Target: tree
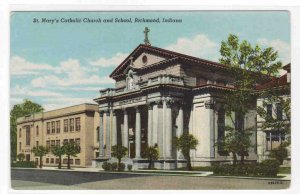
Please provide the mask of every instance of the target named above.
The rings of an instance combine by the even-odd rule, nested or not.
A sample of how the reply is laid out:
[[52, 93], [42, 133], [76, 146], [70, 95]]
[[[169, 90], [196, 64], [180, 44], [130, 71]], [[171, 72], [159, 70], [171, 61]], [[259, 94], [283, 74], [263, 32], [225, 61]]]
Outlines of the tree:
[[198, 140], [192, 135], [187, 133], [183, 133], [179, 138], [177, 137], [176, 136], [175, 143], [175, 144], [178, 150], [182, 150], [181, 151], [183, 155], [187, 161], [187, 170], [192, 170], [191, 163], [190, 154], [190, 150], [192, 149], [196, 149], [196, 147], [198, 144]]
[[43, 146], [36, 146], [38, 147], [33, 147], [32, 152], [33, 152], [35, 156], [39, 157], [40, 163], [39, 167], [42, 168], [42, 160], [43, 156], [45, 156], [48, 152], [49, 154], [49, 152], [48, 148], [47, 148]]
[[19, 161], [23, 161], [25, 158], [25, 154], [23, 153], [21, 153], [17, 155], [17, 157]]
[[76, 157], [78, 153], [79, 155], [80, 151], [80, 147], [74, 142], [67, 142], [63, 144], [63, 148], [64, 152], [67, 156], [68, 160], [67, 168], [70, 169], [70, 158], [71, 156]]
[[65, 154], [65, 150], [64, 150], [63, 146], [57, 145], [53, 147], [52, 146], [51, 150], [53, 154], [54, 155], [58, 157], [59, 157], [59, 163], [58, 168], [61, 169], [62, 158], [62, 154], [63, 155]]
[[159, 155], [159, 153], [157, 147], [151, 146], [149, 147], [147, 147], [144, 152], [143, 155], [143, 157], [148, 159], [149, 160], [149, 164], [148, 169], [150, 169], [154, 168], [154, 161], [158, 159]]
[[276, 159], [280, 164], [281, 165], [282, 165], [284, 160], [288, 155], [288, 153], [285, 145], [284, 144], [280, 144], [279, 147], [273, 150], [271, 150], [270, 155], [270, 157]]
[[11, 159], [12, 161], [16, 160], [17, 150], [17, 118], [30, 114], [42, 112], [44, 110], [42, 106], [29, 100], [26, 99], [22, 102], [24, 103], [14, 105], [10, 112], [10, 129], [11, 149]]
[[116, 157], [118, 160], [118, 171], [122, 170], [121, 169], [120, 167], [121, 163], [121, 159], [127, 155], [127, 150], [129, 150], [125, 147], [121, 145], [115, 145], [111, 147], [112, 154], [111, 152], [112, 157]]
[[[240, 132], [230, 132], [231, 138], [228, 137], [227, 142], [225, 141], [222, 143], [231, 143], [226, 147], [230, 147], [230, 150], [238, 150], [232, 147], [240, 145], [235, 143], [237, 139], [241, 139], [245, 140], [244, 146], [251, 146], [248, 141], [248, 137], [251, 129], [248, 129], [244, 126], [243, 119], [250, 109], [255, 109], [257, 96], [255, 93], [255, 86], [264, 82], [270, 80], [272, 76], [278, 75], [278, 72], [282, 65], [282, 63], [277, 60], [279, 54], [270, 47], [262, 49], [259, 45], [252, 47], [250, 43], [245, 40], [240, 43], [237, 36], [230, 34], [227, 41], [222, 41], [220, 51], [221, 57], [219, 61], [227, 66], [232, 74], [233, 82], [228, 84], [234, 85], [234, 89], [233, 89], [225, 95], [225, 100], [224, 107], [227, 117], [228, 115], [234, 125], [234, 129]], [[247, 152], [240, 152], [241, 158], [241, 163], [243, 163], [244, 157]], [[233, 112], [236, 117], [233, 118]], [[247, 151], [247, 147], [243, 148]]]

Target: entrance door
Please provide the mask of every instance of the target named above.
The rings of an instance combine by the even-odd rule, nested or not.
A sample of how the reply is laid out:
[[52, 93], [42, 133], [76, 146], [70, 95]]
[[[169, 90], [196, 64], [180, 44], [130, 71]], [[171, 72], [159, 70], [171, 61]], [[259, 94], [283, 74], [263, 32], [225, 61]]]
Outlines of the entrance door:
[[30, 161], [30, 154], [26, 154], [26, 161]]

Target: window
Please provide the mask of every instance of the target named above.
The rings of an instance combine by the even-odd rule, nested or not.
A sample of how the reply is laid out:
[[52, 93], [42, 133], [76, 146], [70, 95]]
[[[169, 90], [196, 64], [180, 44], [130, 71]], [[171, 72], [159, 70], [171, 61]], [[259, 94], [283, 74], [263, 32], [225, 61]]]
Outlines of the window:
[[80, 138], [76, 138], [75, 141], [76, 145], [80, 147]]
[[36, 141], [36, 147], [40, 146], [39, 145], [39, 141]]
[[75, 159], [75, 165], [80, 165], [80, 159]]
[[238, 130], [243, 130], [244, 128], [244, 116], [239, 114], [235, 114], [235, 129]]
[[27, 127], [26, 130], [26, 145], [30, 145], [30, 127]]
[[26, 154], [26, 161], [28, 161], [29, 163], [30, 159], [30, 154]]
[[36, 126], [36, 136], [39, 136], [39, 128], [40, 127]]
[[208, 84], [207, 83], [207, 79], [200, 77], [196, 79], [196, 83], [197, 81], [196, 86], [200, 86]]
[[74, 132], [74, 118], [71, 118], [70, 121], [70, 132]]
[[276, 106], [276, 115], [277, 113], [276, 117], [277, 115], [277, 120], [282, 120], [283, 116], [282, 104], [281, 103], [277, 103]]
[[19, 142], [19, 152], [21, 152], [21, 142]]
[[68, 139], [64, 139], [63, 142], [63, 144], [68, 143]]
[[147, 56], [145, 54], [142, 58], [142, 62], [145, 64], [147, 64], [148, 60]]
[[267, 139], [266, 144], [267, 144], [266, 146], [266, 150], [272, 150], [278, 148], [282, 142], [286, 140], [285, 135], [285, 134], [279, 131], [268, 131], [270, 132], [266, 132], [266, 141]]
[[22, 132], [20, 127], [19, 132], [19, 138], [23, 137], [22, 136]]
[[60, 121], [56, 121], [56, 133], [60, 133]]
[[47, 149], [50, 149], [50, 140], [48, 140], [47, 139], [46, 144]]
[[94, 158], [98, 158], [99, 156], [99, 152], [97, 152], [95, 153], [96, 157]]
[[100, 130], [98, 126], [96, 129], [96, 141], [99, 142], [99, 130]]
[[70, 144], [71, 143], [74, 143], [74, 139], [69, 139]]
[[67, 164], [68, 163], [68, 159], [64, 158], [63, 160], [63, 164]]
[[65, 119], [64, 122], [64, 132], [68, 132], [68, 119]]
[[73, 162], [73, 159], [70, 159], [70, 163], [72, 166]]
[[54, 164], [54, 158], [51, 158], [50, 163], [53, 164]]
[[54, 134], [55, 132], [55, 121], [52, 121], [51, 124], [51, 130], [52, 128], [51, 133]]
[[268, 104], [267, 107], [267, 119], [271, 119], [272, 117], [272, 104]]
[[56, 158], [55, 163], [58, 164], [59, 164], [59, 158]]
[[59, 146], [60, 146], [60, 140], [56, 140], [56, 145]]
[[51, 150], [55, 145], [55, 140], [51, 140]]
[[50, 122], [47, 122], [46, 126], [47, 124], [47, 134], [50, 134]]
[[49, 163], [49, 158], [46, 158], [46, 163]]
[[80, 131], [81, 126], [80, 123], [80, 117], [79, 117], [75, 119], [76, 127], [76, 131]]

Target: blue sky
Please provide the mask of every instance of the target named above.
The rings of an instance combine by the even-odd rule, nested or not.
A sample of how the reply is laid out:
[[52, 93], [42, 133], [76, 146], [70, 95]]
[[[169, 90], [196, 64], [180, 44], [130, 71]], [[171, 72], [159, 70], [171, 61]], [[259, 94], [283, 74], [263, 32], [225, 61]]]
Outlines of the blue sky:
[[[279, 56], [283, 63], [290, 63], [290, 20], [289, 13], [285, 11], [197, 11], [193, 12], [14, 12], [11, 16], [11, 57], [10, 61], [11, 77], [11, 105], [22, 102], [25, 98], [30, 99], [44, 106], [48, 110], [86, 102], [92, 103], [92, 99], [99, 96], [99, 89], [113, 86], [114, 82], [108, 76], [119, 63], [135, 48], [143, 42], [144, 36], [143, 31], [146, 26], [150, 28], [149, 38], [152, 45], [206, 59], [218, 61], [221, 41], [226, 39], [230, 33], [238, 35], [241, 40], [247, 40], [254, 44], [259, 44], [264, 47], [271, 46], [279, 52]], [[40, 19], [83, 18], [100, 19], [119, 18], [175, 18], [182, 19], [182, 23], [69, 23], [33, 23], [34, 18]]]

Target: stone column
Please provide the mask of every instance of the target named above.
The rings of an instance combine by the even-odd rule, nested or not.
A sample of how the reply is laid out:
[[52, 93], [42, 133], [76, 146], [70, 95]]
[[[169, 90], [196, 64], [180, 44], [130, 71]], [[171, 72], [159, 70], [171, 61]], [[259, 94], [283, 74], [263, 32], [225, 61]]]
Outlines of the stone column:
[[110, 137], [110, 110], [107, 110], [106, 115], [106, 156], [110, 158], [111, 154]]
[[102, 111], [100, 111], [100, 117], [99, 132], [99, 155], [100, 157], [104, 157], [104, 131], [103, 120], [103, 116], [104, 112]]
[[165, 147], [165, 157], [168, 158], [172, 158], [172, 113], [171, 102], [169, 101], [167, 101], [166, 106], [166, 110], [165, 115], [166, 113], [165, 120], [165, 143], [164, 141]]
[[[179, 137], [183, 134], [183, 125], [184, 127], [183, 118], [183, 106], [181, 103], [179, 106], [178, 118], [177, 122], [177, 126], [176, 137], [180, 138]], [[181, 150], [177, 151], [177, 158], [179, 159], [183, 159], [183, 156], [181, 151], [179, 151]]]
[[129, 147], [128, 144], [128, 129], [129, 131], [128, 126], [128, 114], [126, 109], [124, 109], [124, 122], [123, 126], [124, 130], [123, 131], [123, 137], [122, 142], [124, 147], [128, 148]]
[[111, 144], [112, 146], [117, 145], [117, 121], [116, 110], [113, 110], [113, 114], [112, 125], [112, 144]]
[[137, 106], [136, 109], [136, 115], [135, 132], [135, 158], [138, 159], [142, 156], [140, 154], [141, 150], [141, 120], [140, 111]]
[[152, 104], [149, 104], [148, 107], [148, 127], [147, 132], [148, 132], [147, 136], [148, 140], [148, 146], [153, 146], [152, 138], [152, 134], [153, 130], [152, 131], [153, 125], [153, 109]]
[[152, 141], [153, 147], [155, 144], [158, 145], [158, 126], [159, 128], [158, 124], [159, 120], [158, 122], [158, 105], [159, 103], [158, 102], [153, 105], [153, 109], [152, 111], [153, 115], [152, 120], [153, 118], [152, 131]]

